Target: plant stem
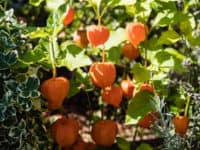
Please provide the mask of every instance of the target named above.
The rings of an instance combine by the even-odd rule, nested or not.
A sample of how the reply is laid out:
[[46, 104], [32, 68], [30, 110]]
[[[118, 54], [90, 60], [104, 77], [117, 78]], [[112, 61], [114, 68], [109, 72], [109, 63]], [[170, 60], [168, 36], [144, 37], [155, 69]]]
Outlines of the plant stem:
[[50, 58], [52, 66], [52, 69], [53, 77], [56, 77], [56, 67], [55, 60], [54, 49], [53, 51], [54, 47], [53, 44], [54, 46], [53, 41], [53, 39], [51, 38], [49, 38], [49, 50]]
[[145, 57], [145, 63], [144, 61], [145, 65], [144, 63], [145, 67], [147, 67], [147, 51], [145, 47], [145, 54], [144, 59]]
[[102, 53], [102, 62], [105, 62], [105, 48], [103, 46]]
[[101, 17], [102, 16], [98, 15], [98, 26], [101, 26]]
[[104, 105], [102, 103], [101, 108], [101, 118], [103, 121], [104, 117]]
[[7, 8], [7, 1], [5, 1], [4, 4], [4, 10], [8, 9]]
[[189, 95], [187, 95], [187, 100], [184, 113], [184, 116], [187, 116], [189, 108], [190, 101], [191, 99]]

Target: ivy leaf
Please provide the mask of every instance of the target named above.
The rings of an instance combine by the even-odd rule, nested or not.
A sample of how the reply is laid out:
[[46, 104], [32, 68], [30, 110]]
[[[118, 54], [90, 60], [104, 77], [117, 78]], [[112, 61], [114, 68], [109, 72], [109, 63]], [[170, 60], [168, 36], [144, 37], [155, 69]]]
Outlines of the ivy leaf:
[[154, 98], [154, 96], [151, 92], [147, 91], [140, 91], [142, 92], [138, 92], [132, 99], [130, 104], [128, 105], [127, 114], [130, 117], [134, 120], [134, 123], [137, 123], [139, 119], [143, 118], [146, 114], [152, 111], [157, 107], [157, 103]]
[[173, 30], [167, 30], [169, 31], [162, 32], [161, 36], [160, 37], [157, 42], [158, 45], [164, 45], [162, 44], [169, 45], [175, 43], [181, 39], [180, 35], [176, 32]]
[[0, 53], [0, 70], [4, 70], [9, 68], [9, 67], [17, 62], [17, 57], [18, 59], [17, 52], [15, 51], [11, 51], [13, 52], [9, 52], [5, 54], [1, 52]]
[[15, 117], [16, 115], [17, 110], [12, 106], [11, 106], [7, 107], [7, 108], [5, 112], [5, 115], [6, 119], [11, 117]]
[[39, 88], [39, 84], [40, 84], [38, 79], [35, 77], [29, 77], [27, 81], [19, 85], [18, 89], [19, 93], [20, 96], [24, 98], [27, 98], [33, 96], [31, 95], [36, 96], [35, 94], [38, 94], [38, 92], [34, 92]]
[[89, 65], [92, 63], [91, 59], [86, 55], [85, 54], [83, 50], [79, 47], [75, 45], [68, 45], [66, 51], [67, 51], [66, 53], [66, 57], [64, 59], [58, 60], [58, 66], [67, 66], [70, 71], [71, 69], [71, 71], [77, 68]]
[[22, 109], [25, 111], [30, 111], [32, 107], [32, 103], [30, 99], [29, 98], [21, 97], [19, 96], [17, 99], [17, 101], [21, 108]]
[[135, 80], [138, 82], [142, 82], [150, 80], [150, 70], [149, 70], [145, 67], [140, 64], [141, 63], [137, 63], [135, 64], [134, 64], [133, 68], [133, 72]]
[[0, 122], [3, 122], [5, 119], [5, 112], [7, 108], [4, 104], [0, 103]]
[[32, 91], [37, 90], [39, 87], [40, 83], [38, 79], [39, 78], [33, 77], [29, 77], [26, 83], [26, 86], [27, 90]]

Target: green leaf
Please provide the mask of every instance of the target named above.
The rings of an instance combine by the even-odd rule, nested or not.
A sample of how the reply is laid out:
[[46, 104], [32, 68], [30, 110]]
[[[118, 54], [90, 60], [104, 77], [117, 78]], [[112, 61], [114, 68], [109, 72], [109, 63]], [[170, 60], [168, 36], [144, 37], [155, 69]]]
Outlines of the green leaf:
[[133, 5], [138, 1], [134, 0], [120, 0], [119, 4], [117, 5]]
[[145, 67], [140, 64], [141, 63], [137, 63], [135, 64], [134, 64], [133, 68], [133, 72], [135, 80], [138, 82], [142, 82], [150, 80], [150, 70], [149, 70]]
[[17, 62], [18, 54], [17, 56], [17, 51], [11, 51], [13, 52], [9, 52], [5, 54], [1, 52], [0, 53], [0, 70], [4, 70], [9, 68], [9, 67]]
[[145, 23], [146, 22], [147, 22], [152, 10], [151, 10], [150, 6], [150, 2], [148, 1], [140, 1], [138, 2], [133, 5], [126, 5], [126, 11], [129, 15], [130, 13], [130, 16], [136, 16], [134, 17], [138, 19], [137, 20]]
[[152, 64], [158, 66], [161, 70], [166, 71], [168, 71], [172, 69], [177, 71], [182, 72], [186, 71], [186, 68], [182, 65], [182, 61], [185, 57], [185, 56], [181, 54], [177, 51], [176, 50], [171, 48], [167, 48], [165, 52], [165, 50], [158, 50], [154, 55], [151, 60]]
[[175, 0], [153, 0], [149, 3], [151, 3], [151, 8], [155, 10], [156, 11], [160, 12], [164, 10], [167, 10], [176, 11], [176, 4], [172, 1], [177, 1]]
[[115, 31], [112, 31], [110, 34], [110, 36], [109, 40], [105, 43], [105, 49], [109, 49], [113, 47], [117, 47], [115, 46], [118, 45], [122, 43], [123, 41], [127, 40], [125, 29], [121, 28], [119, 28]]
[[192, 27], [190, 22], [188, 21], [183, 21], [181, 22], [180, 23], [180, 29], [183, 34], [188, 35], [192, 33]]
[[45, 38], [51, 36], [53, 32], [53, 29], [50, 27], [39, 27], [41, 28], [37, 28], [34, 32], [33, 30], [32, 32], [27, 34], [29, 38], [33, 39], [38, 38]]
[[167, 30], [169, 31], [162, 32], [161, 36], [160, 37], [157, 42], [158, 45], [164, 45], [162, 44], [168, 45], [173, 44], [180, 40], [181, 38], [179, 34], [173, 30]]
[[137, 150], [153, 150], [153, 149], [150, 145], [145, 143], [141, 143], [136, 149]]
[[45, 0], [29, 0], [29, 3], [34, 6], [38, 6]]
[[18, 63], [16, 67], [27, 67], [25, 66], [38, 63], [48, 68], [52, 68], [48, 66], [51, 66], [50, 61], [48, 50], [49, 48], [49, 41], [45, 39], [41, 39], [36, 47], [32, 50], [27, 51], [26, 53], [19, 58]]
[[107, 59], [109, 61], [113, 62], [114, 63], [118, 63], [120, 60], [120, 56], [121, 58], [122, 51], [120, 47], [113, 47], [106, 52], [108, 52]]
[[45, 60], [48, 55], [48, 53], [44, 50], [41, 49], [39, 45], [33, 50], [31, 50], [26, 53], [22, 56], [20, 58], [21, 61], [27, 64], [32, 64], [42, 61], [44, 58]]
[[67, 51], [66, 53], [66, 57], [64, 59], [58, 60], [58, 66], [67, 66], [70, 71], [71, 69], [71, 71], [77, 68], [89, 65], [93, 62], [91, 60], [86, 54], [85, 56], [84, 50], [83, 50], [79, 47], [75, 45], [68, 45], [66, 51]]
[[[17, 101], [21, 108], [22, 109], [25, 111], [30, 111], [32, 107], [32, 102], [29, 98], [21, 97], [19, 96], [17, 99]], [[27, 91], [27, 93], [28, 93], [28, 92]]]
[[46, 0], [46, 8], [49, 10], [54, 10], [58, 9], [58, 6], [59, 8], [62, 4], [66, 3], [66, 0]]
[[159, 12], [154, 20], [154, 22], [152, 26], [154, 27], [157, 26], [162, 26], [160, 27], [169, 26], [167, 25], [171, 24], [171, 20], [173, 19], [174, 15], [174, 13], [169, 11], [170, 10], [164, 10], [161, 12]]
[[7, 108], [4, 104], [0, 103], [0, 122], [3, 122], [5, 119], [5, 112]]
[[119, 137], [117, 137], [117, 144], [120, 149], [121, 150], [131, 150], [131, 143], [127, 141], [123, 138]]
[[175, 57], [175, 58], [181, 60], [182, 61], [187, 57], [185, 56], [179, 52], [175, 49], [171, 48], [167, 48], [166, 47], [165, 52], [167, 52], [171, 55]]
[[[70, 80], [70, 88], [69, 92], [68, 97], [69, 98], [73, 96], [79, 92], [81, 88], [85, 88], [83, 89], [86, 91], [94, 88], [92, 87], [94, 86], [91, 86], [89, 77], [88, 73], [84, 72], [80, 69], [77, 69], [75, 73], [75, 77], [71, 79]], [[87, 89], [84, 89], [86, 88], [87, 86]]]
[[39, 80], [37, 79], [39, 78], [33, 77], [29, 77], [26, 83], [26, 87], [29, 91], [33, 91], [38, 89], [40, 84]]
[[139, 119], [143, 118], [146, 114], [150, 112], [155, 110], [158, 104], [156, 103], [159, 103], [155, 101], [154, 96], [151, 92], [147, 91], [140, 91], [142, 92], [138, 92], [131, 100], [131, 103], [128, 105], [127, 114], [128, 115], [133, 119], [135, 123], [137, 123]]

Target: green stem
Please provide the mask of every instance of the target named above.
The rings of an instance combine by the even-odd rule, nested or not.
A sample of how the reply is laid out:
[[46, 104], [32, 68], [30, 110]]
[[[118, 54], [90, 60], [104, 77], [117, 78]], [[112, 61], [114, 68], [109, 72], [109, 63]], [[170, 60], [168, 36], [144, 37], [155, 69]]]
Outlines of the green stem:
[[145, 47], [145, 56], [144, 54], [145, 61], [144, 64], [146, 68], [147, 66], [147, 51]]
[[186, 106], [185, 107], [184, 116], [187, 116], [189, 108], [190, 102], [191, 99], [189, 95], [188, 94], [187, 99]]
[[56, 65], [55, 60], [54, 47], [54, 43], [53, 45], [54, 41], [53, 43], [53, 38], [49, 38], [49, 50], [50, 58], [52, 66], [53, 72], [52, 70], [53, 76], [54, 77], [56, 77]]
[[101, 16], [98, 16], [98, 26], [101, 26]]
[[5, 1], [4, 6], [4, 10], [8, 9], [7, 8], [7, 1]]

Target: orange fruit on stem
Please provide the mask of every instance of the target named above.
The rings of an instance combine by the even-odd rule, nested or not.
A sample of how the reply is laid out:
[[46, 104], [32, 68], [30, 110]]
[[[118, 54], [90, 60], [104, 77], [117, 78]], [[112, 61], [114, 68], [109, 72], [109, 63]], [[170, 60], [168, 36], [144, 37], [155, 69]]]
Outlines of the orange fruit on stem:
[[127, 80], [122, 80], [120, 84], [122, 91], [123, 91], [123, 95], [128, 99], [132, 97], [134, 92], [135, 87], [133, 83], [130, 79], [125, 79]]
[[74, 18], [75, 14], [75, 12], [74, 8], [70, 7], [67, 9], [67, 11], [64, 17], [63, 18], [62, 22], [64, 26], [66, 26], [72, 22]]
[[79, 125], [79, 124], [75, 119], [71, 118], [61, 118], [54, 122], [51, 126], [51, 130], [52, 138], [62, 147], [69, 147], [73, 145], [76, 141], [78, 139]]
[[151, 84], [145, 83], [144, 83], [140, 86], [139, 91], [143, 91], [146, 90], [151, 92], [154, 93], [155, 89], [154, 88]]
[[143, 23], [137, 22], [133, 22], [135, 23], [128, 23], [126, 27], [126, 31], [128, 39], [132, 44], [133, 46], [137, 48], [140, 43], [144, 41], [145, 41], [145, 40], [147, 36], [147, 28]]
[[173, 118], [173, 123], [175, 127], [175, 132], [181, 135], [181, 136], [185, 135], [186, 132], [189, 126], [189, 120], [187, 116], [181, 116], [179, 115]]
[[74, 34], [73, 38], [74, 42], [79, 46], [83, 48], [86, 48], [87, 47], [89, 42], [87, 38], [86, 30], [79, 30]]
[[87, 150], [87, 143], [83, 141], [83, 140], [80, 136], [77, 141], [69, 150]]
[[105, 43], [109, 38], [110, 33], [109, 32], [108, 28], [106, 26], [98, 25], [92, 25], [88, 27], [87, 30], [87, 37], [90, 43], [95, 47], [96, 47]]
[[118, 130], [117, 126], [115, 122], [111, 120], [101, 120], [97, 122], [92, 126], [91, 138], [92, 136], [92, 138], [96, 143], [98, 145], [107, 147], [112, 145], [114, 143]]
[[116, 70], [114, 64], [109, 62], [96, 62], [98, 63], [93, 63], [90, 67], [89, 72], [89, 76], [93, 84], [97, 86], [98, 87], [104, 88], [105, 87], [112, 85], [112, 84], [115, 80], [116, 76]]
[[127, 43], [123, 45], [122, 50], [123, 55], [126, 57], [130, 60], [131, 60], [135, 59], [139, 57], [140, 53], [139, 49], [134, 47], [131, 43]]
[[116, 107], [119, 107], [119, 103], [120, 104], [122, 100], [123, 92], [120, 86], [116, 85], [112, 85], [114, 86], [109, 86], [103, 89], [102, 94], [102, 100], [107, 103]]
[[157, 120], [155, 119], [160, 117], [160, 116], [158, 112], [152, 112], [150, 113], [149, 113], [143, 118], [139, 120], [138, 125], [141, 127], [146, 128], [150, 128], [151, 124], [152, 124]]
[[58, 109], [62, 104], [62, 103], [64, 100], [64, 99], [68, 94], [69, 89], [70, 85], [69, 80], [63, 77], [53, 77], [43, 82], [40, 87], [41, 92], [43, 96], [47, 99], [49, 104], [48, 105], [49, 109], [52, 110]]

